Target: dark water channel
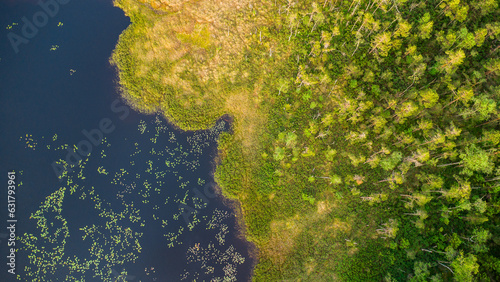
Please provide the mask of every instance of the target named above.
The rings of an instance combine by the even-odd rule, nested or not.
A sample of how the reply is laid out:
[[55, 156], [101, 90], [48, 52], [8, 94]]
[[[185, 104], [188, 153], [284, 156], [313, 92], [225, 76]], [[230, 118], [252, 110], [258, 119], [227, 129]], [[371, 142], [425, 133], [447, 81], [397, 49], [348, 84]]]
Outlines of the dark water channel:
[[[0, 186], [0, 281], [68, 281], [248, 281], [254, 264], [248, 243], [238, 236], [234, 214], [215, 191], [213, 175], [218, 135], [229, 130], [230, 125], [222, 118], [213, 129], [196, 132], [182, 132], [173, 128], [161, 116], [140, 114], [128, 108], [119, 98], [116, 88], [116, 73], [108, 61], [120, 34], [130, 23], [121, 10], [112, 6], [111, 0], [41, 0], [58, 4], [46, 11], [33, 0], [0, 0]], [[8, 272], [9, 241], [7, 193], [9, 171], [16, 171], [15, 218], [16, 249], [15, 260], [15, 276]]]

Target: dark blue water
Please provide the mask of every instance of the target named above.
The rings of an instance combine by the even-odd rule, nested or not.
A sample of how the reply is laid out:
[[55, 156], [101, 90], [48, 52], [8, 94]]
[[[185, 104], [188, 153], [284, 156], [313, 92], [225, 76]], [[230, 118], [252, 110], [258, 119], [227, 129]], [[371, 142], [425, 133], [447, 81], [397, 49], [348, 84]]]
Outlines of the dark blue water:
[[[16, 171], [16, 273], [18, 280], [29, 281], [36, 278], [42, 281], [192, 281], [249, 280], [253, 264], [248, 244], [237, 237], [234, 215], [214, 191], [213, 173], [218, 135], [230, 127], [222, 118], [214, 129], [200, 132], [180, 132], [171, 126], [160, 116], [138, 114], [125, 106], [116, 90], [116, 72], [108, 61], [119, 35], [130, 23], [121, 10], [112, 6], [111, 0], [61, 0], [58, 11], [43, 24], [43, 18], [38, 18], [40, 26], [36, 32], [31, 31], [30, 38], [11, 43], [8, 37], [23, 36], [23, 16], [33, 23], [33, 17], [43, 11], [36, 1], [0, 0], [0, 171], [2, 187], [0, 194], [0, 281], [12, 281], [15, 276], [8, 273], [7, 258], [9, 254], [7, 222], [7, 171]], [[76, 144], [80, 152], [73, 149]]]

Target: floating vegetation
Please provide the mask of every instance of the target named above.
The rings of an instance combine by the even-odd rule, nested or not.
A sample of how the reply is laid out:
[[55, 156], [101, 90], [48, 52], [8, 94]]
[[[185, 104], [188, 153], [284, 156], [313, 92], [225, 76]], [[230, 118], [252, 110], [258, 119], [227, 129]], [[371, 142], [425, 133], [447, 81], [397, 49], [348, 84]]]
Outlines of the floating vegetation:
[[24, 141], [25, 145], [25, 148], [29, 148], [35, 150], [38, 144], [38, 142], [34, 140], [32, 135], [26, 134], [27, 135], [23, 137], [23, 136], [18, 140], [23, 141]]
[[[210, 281], [236, 281], [237, 267], [245, 262], [245, 258], [235, 250], [234, 246], [231, 245], [224, 251], [219, 250], [214, 244], [209, 244], [205, 247], [200, 246], [200, 243], [196, 243], [193, 247], [188, 248], [187, 254], [187, 259], [189, 263], [201, 263], [201, 270], [206, 274], [210, 274], [214, 273], [215, 268], [222, 268], [224, 275], [223, 277], [213, 277]], [[195, 281], [199, 274], [198, 272], [192, 273], [186, 271], [181, 277], [181, 281], [190, 278]]]
[[99, 169], [97, 169], [100, 174], [104, 174], [107, 175], [110, 173], [108, 172], [101, 166], [99, 167], [97, 168]]
[[207, 229], [214, 229], [218, 228], [219, 232], [217, 233], [215, 237], [221, 247], [225, 242], [225, 235], [229, 232], [227, 224], [224, 224], [223, 221], [229, 217], [229, 213], [227, 211], [223, 211], [216, 209], [213, 214], [212, 218], [207, 224]]
[[14, 22], [11, 24], [7, 25], [6, 29], [9, 30], [11, 30], [13, 27], [18, 25], [18, 23]]
[[198, 185], [203, 186], [205, 184], [205, 180], [204, 180], [200, 178], [198, 178], [198, 182], [197, 180]]
[[[36, 280], [49, 281], [58, 280], [58, 273], [65, 273], [67, 281], [83, 281], [87, 280], [114, 281], [121, 275], [128, 275], [123, 266], [129, 263], [139, 262], [145, 247], [143, 236], [150, 228], [160, 228], [164, 232], [158, 235], [158, 244], [163, 248], [174, 248], [183, 244], [187, 232], [209, 232], [212, 237], [209, 245], [190, 247], [187, 254], [189, 263], [200, 261], [202, 266], [198, 274], [183, 274], [190, 278], [216, 273], [225, 273], [223, 277], [216, 277], [211, 281], [235, 281], [237, 267], [246, 260], [231, 246], [225, 247], [226, 237], [229, 232], [229, 225], [225, 222], [230, 216], [229, 212], [217, 209], [209, 217], [200, 213], [208, 207], [208, 202], [193, 191], [206, 184], [198, 170], [202, 153], [217, 141], [218, 134], [224, 130], [225, 124], [221, 123], [210, 130], [177, 137], [160, 117], [151, 122], [140, 121], [138, 125], [141, 140], [151, 140], [142, 146], [131, 138], [120, 140], [117, 149], [127, 148], [133, 152], [117, 152], [105, 136], [99, 146], [99, 157], [87, 156], [73, 164], [61, 157], [56, 163], [65, 168], [59, 177], [62, 186], [50, 194], [31, 217], [37, 224], [36, 232], [26, 233], [21, 236], [22, 252], [27, 253], [29, 261], [20, 277], [24, 280]], [[58, 135], [54, 134], [52, 138], [42, 139], [47, 150], [64, 150], [62, 154], [79, 152], [76, 145], [58, 143]], [[90, 208], [90, 221], [71, 221], [67, 215], [83, 207]], [[77, 240], [86, 247], [83, 253], [66, 247], [69, 239]], [[37, 147], [34, 137], [28, 134], [20, 139], [30, 150]], [[119, 160], [106, 158], [107, 154], [119, 154], [124, 158]], [[154, 268], [146, 268], [146, 273], [154, 274]], [[67, 201], [72, 201], [69, 205], [62, 205]], [[122, 274], [114, 269], [123, 269]], [[224, 248], [219, 250], [216, 246]]]
[[55, 50], [59, 49], [59, 45], [52, 45], [52, 48], [51, 46], [50, 51], [57, 51]]
[[141, 134], [144, 134], [147, 128], [146, 122], [142, 120], [139, 122], [138, 129]]
[[25, 280], [50, 281], [49, 277], [55, 274], [59, 265], [66, 263], [65, 257], [65, 250], [66, 240], [69, 236], [69, 232], [66, 219], [64, 219], [61, 213], [66, 188], [60, 188], [46, 198], [37, 211], [30, 216], [30, 219], [35, 220], [39, 234], [30, 234], [26, 233], [18, 238], [22, 246], [18, 251], [25, 251], [32, 254], [28, 256], [30, 265], [26, 265], [24, 269]]
[[[195, 243], [194, 246], [189, 247], [186, 253], [188, 263], [200, 263], [204, 275], [213, 274], [216, 268], [222, 269], [224, 273], [224, 277], [213, 277], [210, 281], [236, 281], [237, 267], [245, 262], [245, 258], [240, 253], [236, 251], [233, 245], [230, 245], [225, 251], [221, 251], [213, 242], [209, 242], [206, 247], [201, 246], [201, 243]], [[213, 213], [210, 221], [206, 223], [207, 229], [218, 231], [214, 237], [219, 244], [219, 246], [224, 246], [225, 242], [224, 238], [228, 231], [228, 226], [223, 223], [229, 216], [229, 212], [216, 209]], [[185, 271], [181, 276], [181, 280], [187, 280], [185, 279], [196, 280], [200, 275], [199, 271], [192, 273]]]
[[76, 74], [76, 70], [72, 69], [70, 69], [70, 76], [72, 76], [75, 72]]
[[59, 27], [63, 27], [61, 26], [65, 25], [61, 22], [59, 22], [57, 26]]

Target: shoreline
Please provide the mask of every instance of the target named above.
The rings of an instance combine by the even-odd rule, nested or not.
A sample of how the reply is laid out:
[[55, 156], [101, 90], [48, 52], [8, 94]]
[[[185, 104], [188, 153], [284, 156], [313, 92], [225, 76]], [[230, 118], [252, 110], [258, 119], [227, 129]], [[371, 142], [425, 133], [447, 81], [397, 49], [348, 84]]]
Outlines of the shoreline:
[[[212, 167], [210, 173], [216, 184], [216, 192], [222, 203], [234, 212], [235, 218], [236, 237], [244, 241], [244, 244], [247, 245], [249, 255], [253, 262], [252, 263], [250, 271], [250, 276], [247, 281], [251, 281], [254, 276], [255, 269], [259, 262], [259, 250], [256, 243], [248, 239], [247, 235], [247, 226], [244, 219], [241, 201], [237, 198], [228, 197], [224, 195], [223, 188], [215, 180], [215, 173], [221, 162], [220, 154], [219, 135], [217, 142], [217, 146], [212, 159]], [[206, 128], [202, 129], [185, 129], [183, 128], [164, 114], [160, 109], [150, 112], [146, 112], [133, 105], [133, 103], [127, 97], [123, 95], [125, 91], [120, 84], [120, 71], [117, 63], [113, 61], [113, 53], [109, 59], [109, 63], [115, 74], [114, 80], [116, 92], [119, 94], [118, 100], [119, 99], [132, 110], [145, 115], [158, 115], [162, 117], [169, 126], [176, 130], [184, 132], [193, 132], [207, 130], [215, 126], [223, 120], [228, 123], [229, 127], [227, 131], [228, 134], [234, 135], [234, 117], [227, 113], [219, 117], [213, 124]], [[128, 27], [124, 29], [120, 36], [133, 25], [132, 20]], [[150, 5], [142, 4], [151, 10], [155, 10]], [[157, 12], [166, 13], [161, 11]]]
[[[216, 184], [217, 194], [220, 198], [223, 204], [228, 207], [234, 212], [235, 216], [235, 221], [236, 237], [244, 241], [245, 244], [248, 248], [248, 252], [249, 256], [252, 260], [250, 275], [248, 281], [251, 281], [254, 276], [254, 272], [260, 258], [259, 254], [259, 250], [256, 243], [250, 240], [247, 236], [247, 226], [244, 218], [241, 201], [237, 197], [232, 198], [224, 195], [223, 189], [215, 179], [213, 180]], [[220, 153], [219, 144], [217, 144], [216, 154], [213, 159], [213, 164], [211, 174], [214, 178], [216, 169], [220, 165], [221, 161], [219, 153]], [[230, 130], [232, 130], [232, 119], [230, 123]]]

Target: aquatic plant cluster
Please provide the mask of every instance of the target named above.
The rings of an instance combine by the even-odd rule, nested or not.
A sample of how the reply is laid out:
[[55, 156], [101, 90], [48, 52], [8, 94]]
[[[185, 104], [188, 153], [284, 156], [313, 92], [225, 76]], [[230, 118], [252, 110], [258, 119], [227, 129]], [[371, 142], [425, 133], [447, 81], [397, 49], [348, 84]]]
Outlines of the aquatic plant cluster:
[[189, 247], [186, 253], [188, 264], [198, 263], [200, 266], [200, 272], [186, 271], [181, 276], [181, 280], [189, 279], [195, 282], [199, 277], [202, 270], [204, 274], [214, 274], [216, 267], [223, 270], [225, 276], [214, 276], [210, 281], [214, 282], [219, 281], [236, 281], [236, 273], [237, 266], [245, 262], [245, 258], [239, 253], [235, 249], [233, 245], [229, 245], [224, 252], [219, 249], [225, 245], [225, 236], [228, 232], [228, 225], [223, 222], [230, 216], [230, 212], [215, 209], [209, 222], [205, 220], [209, 217], [204, 217], [206, 224], [206, 229], [214, 229], [219, 232], [214, 236], [218, 243], [218, 247], [212, 242], [208, 243], [206, 247], [197, 242], [194, 246]]
[[[228, 126], [223, 120], [209, 130], [180, 135], [172, 131], [159, 116], [149, 122], [141, 120], [138, 125], [138, 139], [126, 138], [115, 143], [105, 137], [102, 141], [102, 150], [92, 154], [72, 166], [63, 159], [57, 161], [66, 168], [60, 178], [60, 186], [48, 194], [29, 218], [35, 228], [19, 237], [20, 255], [27, 257], [27, 262], [16, 278], [23, 281], [116, 281], [129, 276], [128, 270], [133, 263], [140, 263], [141, 257], [152, 255], [145, 252], [144, 237], [151, 230], [162, 230], [156, 235], [158, 248], [168, 252], [168, 248], [174, 248], [183, 244], [186, 232], [203, 232], [213, 236], [208, 245], [202, 246], [198, 243], [188, 247], [186, 263], [203, 260], [200, 271], [184, 272], [181, 277], [169, 279], [196, 279], [200, 274], [213, 276], [212, 281], [236, 281], [237, 267], [246, 260], [232, 245], [226, 246], [225, 238], [230, 229], [226, 223], [231, 214], [227, 211], [216, 209], [211, 213], [207, 202], [200, 203], [200, 198], [190, 190], [205, 185], [207, 176], [199, 172], [201, 156], [212, 151], [220, 133]], [[35, 150], [39, 148], [59, 152], [66, 152], [68, 147], [77, 150], [75, 145], [60, 143], [57, 133], [50, 138], [41, 137], [40, 141], [28, 134], [20, 139], [28, 149]], [[188, 224], [182, 220], [183, 212], [180, 204], [194, 208], [190, 215], [193, 219]], [[160, 265], [147, 266], [143, 275], [152, 277]], [[86, 218], [80, 218], [84, 211]]]
[[[13, 50], [17, 55], [20, 51], [20, 46], [23, 44], [27, 44], [48, 24], [52, 18], [56, 17], [61, 9], [71, 1], [69, 0], [50, 0], [46, 1], [38, 1], [39, 10], [32, 15], [29, 20], [27, 17], [22, 17], [22, 29], [17, 22], [7, 26], [7, 30], [12, 30], [8, 33], [7, 37]], [[21, 30], [13, 30], [14, 26], [19, 26]], [[56, 25], [61, 28], [64, 24], [60, 22]], [[57, 46], [55, 50], [60, 46]]]

